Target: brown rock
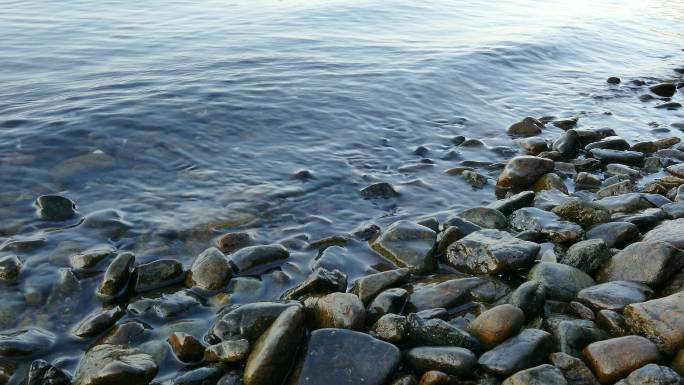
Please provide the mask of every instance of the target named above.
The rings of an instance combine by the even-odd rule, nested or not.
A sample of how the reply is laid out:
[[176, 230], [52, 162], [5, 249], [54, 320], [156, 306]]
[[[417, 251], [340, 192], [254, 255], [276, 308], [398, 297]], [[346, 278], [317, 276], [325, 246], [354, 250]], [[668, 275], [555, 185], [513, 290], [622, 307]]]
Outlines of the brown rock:
[[425, 372], [422, 376], [420, 380], [419, 385], [444, 385], [450, 383], [450, 377], [445, 373], [435, 370], [430, 370], [432, 371]]
[[541, 176], [552, 171], [555, 163], [551, 160], [533, 156], [520, 156], [512, 159], [506, 165], [497, 182], [497, 187], [504, 189], [522, 189], [530, 186], [536, 182]]
[[657, 362], [661, 359], [657, 346], [646, 338], [635, 336], [627, 336], [595, 342], [589, 345], [582, 351], [586, 361], [598, 378], [601, 383], [612, 383], [626, 376], [635, 370], [647, 364]]
[[522, 120], [512, 125], [507, 129], [507, 133], [510, 135], [527, 136], [531, 136], [540, 134], [544, 125], [543, 123], [536, 119], [531, 117], [527, 117]]
[[667, 297], [656, 299], [641, 303], [631, 304], [625, 307], [624, 312], [625, 320], [629, 329], [636, 334], [644, 335], [657, 344], [661, 351], [670, 354], [684, 347], [684, 292], [680, 292]]
[[523, 311], [518, 307], [508, 304], [503, 304], [486, 311], [479, 316], [468, 325], [468, 331], [474, 336], [486, 347], [493, 347], [513, 336], [518, 332], [524, 323], [525, 319]]
[[225, 234], [216, 240], [216, 244], [219, 250], [225, 253], [231, 253], [242, 248], [253, 245], [252, 239], [249, 233], [243, 232], [234, 232]]
[[183, 362], [197, 362], [202, 360], [205, 350], [204, 346], [193, 336], [182, 332], [174, 332], [169, 337], [168, 341], [173, 351], [179, 360]]

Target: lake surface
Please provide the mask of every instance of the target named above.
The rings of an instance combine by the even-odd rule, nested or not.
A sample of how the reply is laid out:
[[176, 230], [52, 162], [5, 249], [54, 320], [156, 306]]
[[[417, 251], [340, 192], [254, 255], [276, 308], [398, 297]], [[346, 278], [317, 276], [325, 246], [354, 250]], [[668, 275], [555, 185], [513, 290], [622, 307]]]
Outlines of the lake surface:
[[[248, 230], [259, 243], [285, 242], [294, 250], [308, 241], [348, 233], [370, 222], [384, 225], [403, 218], [415, 220], [493, 201], [493, 185], [478, 190], [444, 171], [467, 161], [503, 162], [519, 151], [504, 129], [525, 116], [580, 116], [580, 128], [609, 127], [631, 140], [683, 135], [670, 124], [684, 122], [684, 113], [658, 109], [637, 99], [644, 91], [630, 84], [630, 80], [669, 80], [684, 63], [684, 2], [669, 1], [443, 1], [237, 1], [123, 0], [91, 1], [22, 0], [0, 2], [0, 241], [42, 238], [41, 248], [18, 252], [25, 261], [24, 280], [4, 293], [6, 302], [18, 303], [19, 324], [31, 324], [38, 313], [53, 318], [48, 307], [22, 305], [27, 291], [48, 291], [64, 263], [65, 250], [110, 246], [135, 252], [140, 262], [171, 256], [187, 265], [222, 232]], [[33, 204], [38, 195], [60, 192], [77, 202], [80, 217], [101, 210], [113, 210], [130, 229], [118, 235], [84, 228], [77, 220], [66, 223], [47, 223], [36, 216]], [[274, 298], [300, 280], [315, 253], [301, 246], [292, 266], [277, 274], [250, 281], [232, 297], [235, 303]], [[350, 280], [373, 270], [384, 262], [361, 245], [347, 270]], [[381, 180], [393, 184], [401, 195], [391, 199], [363, 199], [358, 190]], [[64, 337], [68, 347], [53, 356], [76, 361], [84, 344]], [[484, 146], [456, 147], [451, 140], [459, 135], [484, 141]], [[97, 301], [85, 294], [79, 316], [95, 308]], [[606, 85], [609, 75], [623, 78], [621, 86]], [[84, 280], [83, 292], [90, 293], [97, 281]], [[562, 132], [553, 126], [544, 133], [550, 139]], [[51, 329], [67, 334], [70, 321]], [[495, 178], [498, 171], [484, 167], [478, 170]], [[300, 170], [309, 170], [311, 178], [295, 178]], [[419, 145], [428, 151], [416, 156]]]

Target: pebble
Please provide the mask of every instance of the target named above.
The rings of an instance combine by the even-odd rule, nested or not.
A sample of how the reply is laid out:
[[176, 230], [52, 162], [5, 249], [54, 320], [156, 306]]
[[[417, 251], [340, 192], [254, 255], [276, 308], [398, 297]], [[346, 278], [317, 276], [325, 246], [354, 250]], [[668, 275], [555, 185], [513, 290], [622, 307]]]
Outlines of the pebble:
[[470, 300], [472, 290], [484, 284], [485, 280], [478, 278], [458, 278], [442, 282], [423, 285], [413, 287], [407, 305], [407, 310], [413, 312], [424, 310], [439, 308], [450, 308], [461, 305]]
[[[44, 360], [41, 359], [31, 362], [25, 377], [21, 385], [71, 385], [71, 379], [69, 375], [60, 369], [50, 364]], [[2, 383], [2, 378], [0, 375], [0, 383]]]
[[356, 295], [349, 293], [333, 293], [321, 296], [312, 296], [303, 301], [307, 310], [307, 324], [311, 329], [332, 328], [339, 328], [355, 330], [362, 330], [365, 325], [365, 321], [366, 311], [362, 302]]
[[338, 270], [331, 271], [324, 268], [316, 268], [301, 284], [289, 290], [280, 297], [287, 300], [292, 299], [298, 299], [306, 295], [313, 294], [324, 294], [336, 292], [344, 292], [347, 287], [347, 275]]
[[134, 271], [132, 284], [136, 293], [141, 293], [169, 286], [182, 282], [185, 274], [182, 264], [176, 260], [166, 259], [161, 259], [149, 263], [138, 265]]
[[618, 136], [609, 136], [588, 144], [583, 148], [588, 151], [595, 149], [609, 149], [613, 150], [624, 151], [630, 149], [629, 143], [624, 139]]
[[228, 256], [233, 271], [242, 274], [249, 272], [261, 271], [290, 257], [289, 251], [281, 245], [260, 245], [258, 246], [249, 246], [241, 249]]
[[232, 276], [232, 269], [229, 261], [221, 251], [215, 247], [211, 247], [198, 255], [194, 260], [189, 270], [186, 275], [185, 282], [188, 287], [209, 291], [219, 290], [226, 287]]
[[575, 243], [567, 250], [565, 254], [560, 260], [561, 263], [577, 268], [589, 274], [593, 274], [597, 270], [611, 257], [609, 250], [605, 242], [601, 239], [590, 239]]
[[675, 94], [677, 90], [675, 84], [669, 83], [658, 83], [660, 84], [653, 85], [649, 87], [649, 90], [655, 94], [662, 97], [671, 97]]
[[540, 315], [543, 309], [546, 298], [546, 290], [544, 284], [538, 281], [529, 281], [521, 284], [510, 296], [508, 300], [510, 304], [519, 308], [524, 312], [527, 321], [531, 321]]
[[109, 309], [104, 309], [93, 313], [89, 315], [73, 330], [72, 334], [78, 337], [83, 338], [95, 337], [113, 326], [125, 313], [124, 309], [120, 306], [116, 306]]
[[677, 249], [669, 244], [662, 242], [637, 242], [630, 245], [611, 257], [609, 261], [602, 267], [598, 274], [597, 279], [601, 282], [624, 280], [640, 282], [649, 286], [655, 287], [664, 282], [676, 271], [677, 267], [682, 267], [684, 260], [682, 260]]
[[189, 334], [181, 332], [174, 332], [168, 337], [168, 342], [177, 358], [182, 362], [191, 363], [197, 362], [202, 360], [205, 353], [205, 347], [196, 338]]
[[608, 248], [621, 248], [640, 238], [641, 234], [637, 226], [631, 223], [625, 222], [610, 222], [591, 227], [586, 233], [586, 239], [600, 239], [604, 241]]
[[522, 190], [534, 184], [541, 176], [552, 171], [555, 163], [551, 160], [533, 156], [520, 156], [512, 159], [508, 162], [499, 177], [497, 183], [497, 188], [503, 189]]
[[501, 200], [497, 200], [488, 205], [487, 207], [494, 209], [502, 213], [506, 216], [521, 208], [526, 207], [532, 206], [534, 202], [535, 194], [533, 191], [523, 191]]
[[596, 311], [605, 310], [621, 311], [626, 306], [633, 303], [639, 303], [647, 301], [653, 295], [653, 291], [649, 286], [633, 281], [612, 281], [582, 289], [577, 295], [578, 300], [586, 304]]
[[549, 359], [552, 364], [560, 370], [567, 381], [569, 385], [599, 385], [599, 382], [591, 371], [582, 360], [562, 352], [558, 352], [550, 354]]
[[382, 292], [375, 297], [368, 306], [366, 312], [366, 323], [371, 325], [375, 323], [378, 319], [386, 314], [393, 313], [400, 314], [402, 311], [408, 299], [409, 294], [404, 288], [391, 288], [393, 289], [388, 289]]
[[369, 303], [375, 296], [386, 289], [394, 286], [398, 286], [407, 282], [410, 275], [408, 268], [401, 268], [377, 273], [364, 276], [355, 281], [352, 285], [350, 292], [357, 295], [361, 300], [365, 304]]
[[271, 324], [283, 311], [290, 307], [301, 307], [300, 303], [292, 301], [286, 302], [255, 302], [242, 305], [229, 307], [220, 311], [205, 340], [212, 344], [224, 341], [240, 339], [246, 339], [251, 343], [255, 341]]
[[586, 228], [602, 223], [610, 221], [610, 213], [606, 210], [597, 205], [582, 200], [577, 198], [573, 198], [567, 200], [551, 210], [564, 220], [576, 223]]
[[541, 282], [544, 286], [549, 299], [564, 301], [572, 301], [580, 290], [596, 285], [594, 280], [587, 274], [581, 270], [568, 265], [550, 262], [540, 262], [531, 269], [528, 275], [528, 280]]
[[541, 133], [544, 126], [544, 124], [538, 120], [531, 117], [527, 117], [522, 120], [508, 127], [507, 132], [509, 135], [524, 136], [532, 136], [537, 135]]
[[625, 336], [596, 342], [589, 345], [583, 350], [583, 355], [588, 365], [593, 371], [601, 383], [612, 383], [626, 376], [636, 369], [648, 364], [658, 362], [661, 357], [655, 344], [654, 344], [647, 339], [639, 336]]
[[589, 150], [590, 155], [605, 164], [615, 163], [629, 165], [639, 165], [643, 163], [644, 155], [643, 153], [634, 151], [623, 151], [608, 149], [597, 149]]
[[402, 342], [405, 338], [408, 331], [408, 322], [405, 316], [395, 314], [384, 314], [372, 327], [370, 333], [375, 338], [395, 344]]
[[417, 313], [408, 314], [407, 321], [408, 342], [412, 346], [454, 346], [464, 348], [473, 351], [479, 351], [481, 346], [477, 339], [467, 332], [456, 327], [441, 319], [436, 318], [430, 319], [423, 319]]
[[56, 336], [51, 332], [35, 327], [15, 329], [0, 331], [0, 357], [14, 357], [29, 356], [49, 351], [54, 345], [56, 341]]
[[102, 280], [96, 290], [96, 295], [102, 300], [107, 301], [111, 301], [123, 295], [127, 288], [135, 263], [135, 256], [131, 253], [125, 252], [119, 254], [114, 258], [105, 271]]
[[3, 281], [7, 283], [11, 283], [16, 281], [18, 279], [23, 263], [19, 257], [15, 255], [8, 255], [0, 258], [0, 281]]
[[494, 229], [504, 229], [507, 225], [507, 220], [504, 214], [493, 208], [481, 207], [475, 207], [461, 212], [457, 214], [460, 217], [483, 228]]
[[653, 385], [679, 385], [684, 384], [684, 379], [675, 371], [667, 367], [654, 364], [649, 364], [634, 371], [624, 379], [616, 383], [616, 385], [640, 385], [644, 384]]
[[360, 193], [364, 198], [369, 199], [378, 198], [383, 199], [387, 199], [398, 196], [399, 194], [392, 185], [386, 182], [379, 182], [361, 189]]
[[572, 158], [576, 158], [579, 154], [581, 146], [581, 142], [579, 136], [575, 130], [571, 129], [567, 129], [553, 144], [552, 149], [559, 152], [563, 157], [568, 159]]

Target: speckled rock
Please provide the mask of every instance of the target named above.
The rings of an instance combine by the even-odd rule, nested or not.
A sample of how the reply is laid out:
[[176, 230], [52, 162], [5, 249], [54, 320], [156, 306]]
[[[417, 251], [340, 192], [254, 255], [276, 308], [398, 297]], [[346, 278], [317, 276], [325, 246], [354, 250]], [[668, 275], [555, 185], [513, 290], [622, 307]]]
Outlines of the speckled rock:
[[590, 227], [597, 224], [610, 221], [610, 213], [598, 206], [588, 202], [575, 198], [566, 201], [555, 207], [552, 211], [564, 220], [574, 222], [584, 227]]
[[646, 338], [635, 336], [626, 336], [597, 342], [591, 344], [584, 349], [583, 354], [586, 362], [596, 375], [600, 382], [605, 383], [611, 383], [620, 379], [626, 376], [633, 371], [647, 364], [660, 361], [660, 355], [656, 346]]
[[684, 384], [684, 379], [673, 370], [667, 367], [654, 364], [650, 364], [632, 372], [629, 376], [615, 384], [616, 385], [680, 385]]
[[568, 249], [564, 256], [559, 259], [561, 263], [577, 268], [589, 274], [593, 274], [598, 269], [611, 257], [610, 252], [605, 242], [601, 239], [588, 239], [590, 240], [581, 241], [574, 244]]
[[473, 207], [475, 208], [468, 209], [459, 213], [458, 216], [475, 224], [483, 228], [496, 229], [504, 229], [507, 225], [507, 219], [503, 214], [496, 209], [484, 207]]
[[663, 298], [654, 299], [646, 302], [627, 305], [624, 310], [624, 317], [629, 329], [634, 333], [644, 335], [657, 344], [660, 349], [664, 352], [670, 354], [684, 347], [684, 292], [680, 292]]
[[657, 286], [665, 281], [680, 268], [684, 265], [684, 258], [682, 258], [681, 252], [669, 244], [662, 242], [637, 242], [628, 246], [617, 254], [613, 255], [610, 259], [601, 269], [598, 274], [597, 278], [599, 282], [604, 282], [621, 280], [636, 281], [647, 285], [653, 287]]
[[408, 341], [411, 346], [452, 346], [465, 348], [472, 351], [480, 351], [480, 344], [477, 339], [467, 332], [463, 331], [441, 319], [430, 319], [426, 320], [414, 313], [407, 317], [407, 332]]
[[148, 385], [156, 375], [158, 368], [152, 357], [135, 349], [112, 345], [105, 344], [95, 346], [88, 351], [80, 362], [74, 376], [74, 385], [118, 385], [124, 383], [128, 385]]
[[408, 332], [408, 322], [405, 316], [394, 314], [385, 314], [372, 326], [370, 333], [372, 336], [381, 340], [396, 344], [404, 340], [406, 335]]
[[591, 371], [581, 359], [569, 355], [561, 352], [558, 352], [550, 354], [549, 358], [552, 364], [560, 370], [567, 381], [569, 385], [599, 385], [599, 382]]

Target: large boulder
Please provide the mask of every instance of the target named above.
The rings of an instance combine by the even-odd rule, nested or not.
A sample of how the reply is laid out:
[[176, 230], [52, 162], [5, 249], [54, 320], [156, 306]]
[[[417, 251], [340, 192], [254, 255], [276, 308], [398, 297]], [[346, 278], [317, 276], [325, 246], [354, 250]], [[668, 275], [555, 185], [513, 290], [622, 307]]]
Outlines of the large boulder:
[[540, 248], [538, 244], [516, 238], [506, 232], [492, 229], [487, 229], [474, 232], [450, 245], [447, 250], [447, 262], [457, 269], [474, 274], [496, 274], [528, 266], [532, 263]]
[[412, 273], [421, 274], [426, 274], [433, 271], [435, 263], [433, 256], [433, 250], [436, 240], [436, 232], [429, 228], [409, 221], [402, 220], [394, 223], [384, 230], [381, 234], [370, 246], [381, 255], [395, 263], [400, 267], [408, 268]]
[[398, 348], [389, 343], [378, 340], [364, 333], [341, 329], [320, 329], [311, 333], [309, 340], [308, 347], [301, 364], [301, 369], [290, 382], [291, 384], [306, 385], [330, 384], [341, 385], [355, 385], [361, 383], [368, 385], [384, 385], [394, 373], [399, 364], [401, 356]]
[[679, 349], [684, 348], [684, 292], [678, 292], [667, 297], [655, 299], [646, 302], [627, 305], [624, 310], [625, 320], [630, 330], [634, 333], [644, 335], [657, 344], [662, 351], [669, 354], [675, 352]]

